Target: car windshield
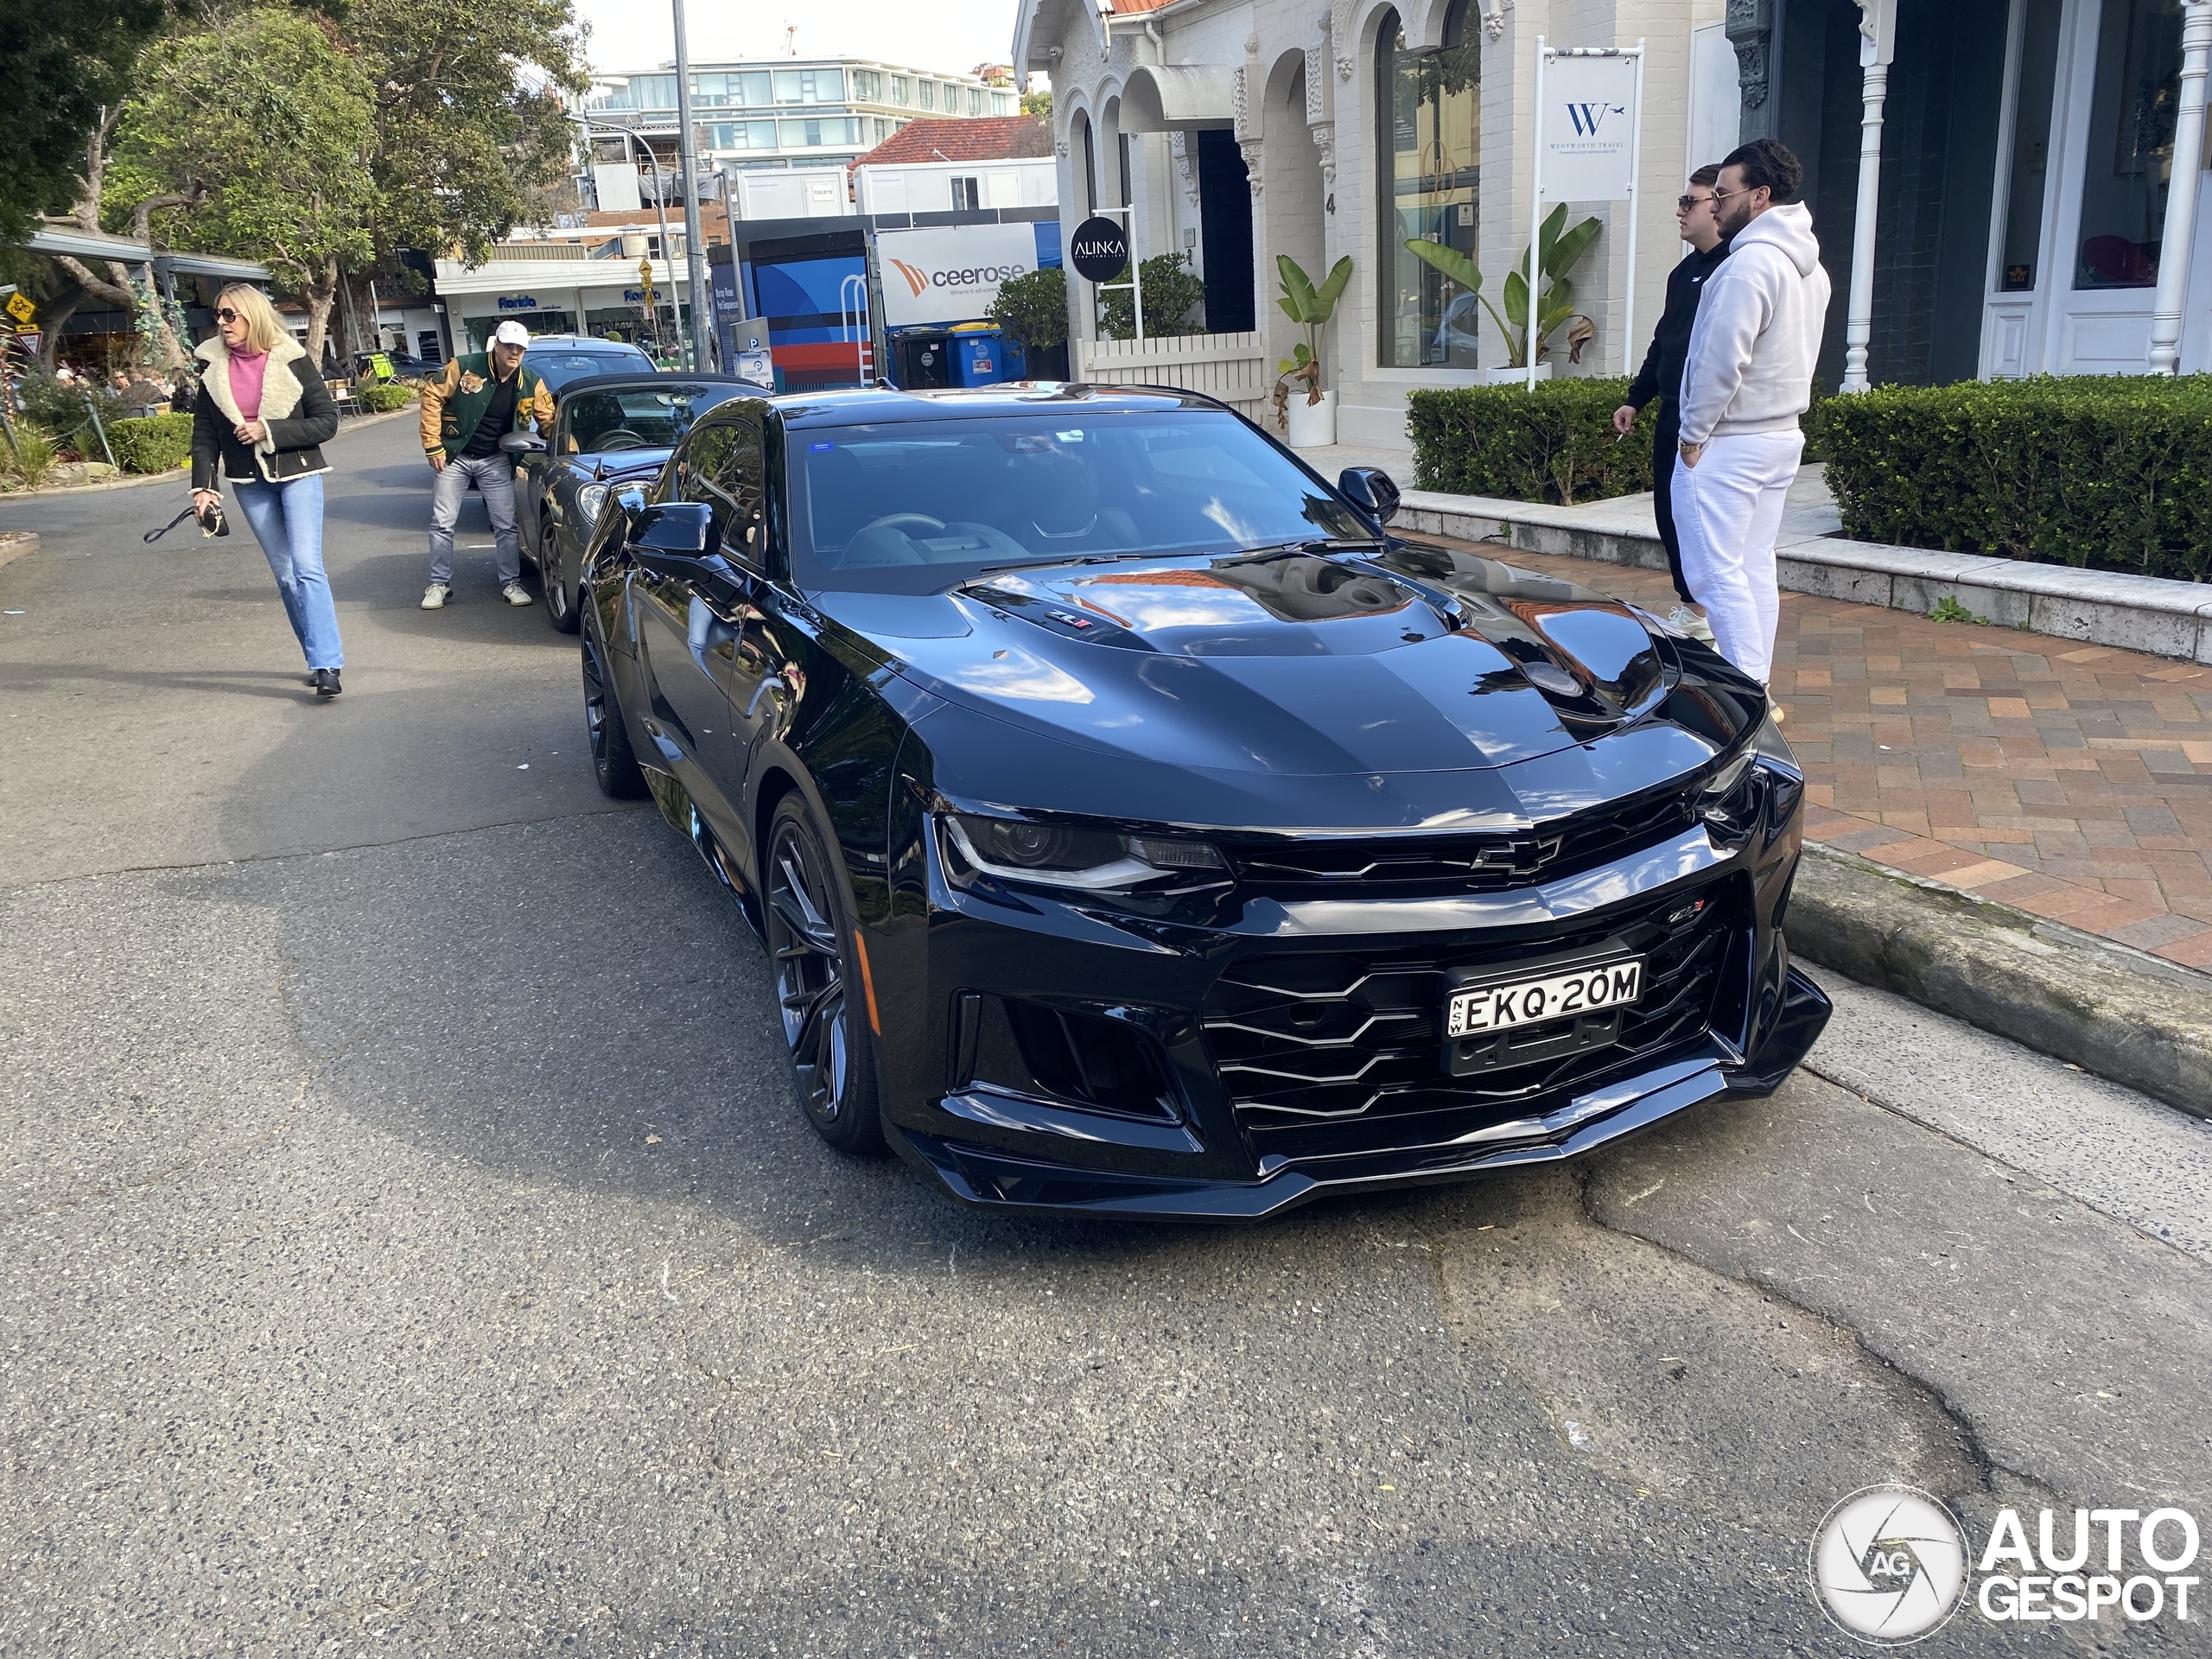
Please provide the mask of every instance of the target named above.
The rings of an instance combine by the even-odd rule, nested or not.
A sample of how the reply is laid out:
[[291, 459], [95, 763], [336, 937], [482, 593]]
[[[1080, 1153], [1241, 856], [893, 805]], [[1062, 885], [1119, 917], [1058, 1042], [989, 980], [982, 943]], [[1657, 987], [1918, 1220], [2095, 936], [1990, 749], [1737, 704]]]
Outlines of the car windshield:
[[562, 413], [565, 424], [560, 447], [564, 454], [594, 454], [672, 448], [701, 413], [744, 390], [736, 385], [690, 384], [672, 379], [667, 384], [645, 387], [581, 390], [563, 401]]
[[651, 372], [654, 366], [651, 359], [639, 348], [610, 342], [601, 348], [531, 351], [524, 358], [528, 366], [555, 392], [569, 381], [593, 376], [637, 372]]
[[1090, 559], [1224, 553], [1321, 538], [1371, 539], [1372, 529], [1236, 416], [1202, 410], [1099, 411], [1070, 409], [1060, 412], [795, 429], [790, 435], [797, 575], [804, 588], [921, 594], [954, 586], [992, 568]]

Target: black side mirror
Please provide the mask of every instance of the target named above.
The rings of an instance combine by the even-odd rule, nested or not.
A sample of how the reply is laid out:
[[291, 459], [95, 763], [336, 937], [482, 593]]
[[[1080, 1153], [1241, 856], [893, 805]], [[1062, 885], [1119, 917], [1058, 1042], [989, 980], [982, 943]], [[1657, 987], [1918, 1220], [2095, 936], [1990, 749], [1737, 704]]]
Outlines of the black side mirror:
[[635, 514], [628, 538], [632, 548], [649, 567], [671, 561], [697, 562], [705, 558], [714, 544], [714, 526], [710, 507], [700, 503], [670, 502], [645, 507]]
[[547, 448], [545, 441], [533, 433], [512, 432], [500, 438], [499, 447], [505, 453], [512, 456], [543, 453]]
[[1399, 489], [1387, 474], [1377, 467], [1355, 467], [1344, 469], [1338, 482], [1340, 493], [1377, 524], [1387, 523], [1398, 511], [1401, 499]]

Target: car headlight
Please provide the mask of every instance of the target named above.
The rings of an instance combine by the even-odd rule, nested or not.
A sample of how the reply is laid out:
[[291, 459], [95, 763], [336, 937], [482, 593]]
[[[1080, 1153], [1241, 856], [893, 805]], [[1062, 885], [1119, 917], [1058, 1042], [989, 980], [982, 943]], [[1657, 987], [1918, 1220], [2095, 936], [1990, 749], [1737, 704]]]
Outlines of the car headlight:
[[1712, 776], [1697, 798], [1696, 814], [1717, 840], [1731, 842], [1744, 839], [1758, 827], [1763, 816], [1771, 823], [1785, 821], [1796, 806], [1802, 790], [1802, 774], [1778, 727], [1770, 715], [1750, 744]]
[[1226, 879], [1227, 865], [1219, 851], [1206, 842], [1128, 836], [1106, 829], [950, 813], [941, 816], [950, 854], [949, 874], [963, 886], [978, 874], [1006, 880], [1090, 892], [1118, 892], [1168, 878], [1198, 876], [1201, 880]]
[[601, 482], [582, 486], [576, 495], [576, 515], [585, 527], [594, 524], [609, 493], [610, 486]]

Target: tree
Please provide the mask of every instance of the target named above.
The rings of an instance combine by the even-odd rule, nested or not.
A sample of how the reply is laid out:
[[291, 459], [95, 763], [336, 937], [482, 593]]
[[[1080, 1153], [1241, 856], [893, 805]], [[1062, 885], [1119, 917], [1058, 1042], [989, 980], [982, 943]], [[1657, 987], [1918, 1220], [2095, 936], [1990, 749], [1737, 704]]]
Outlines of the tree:
[[361, 63], [340, 51], [321, 21], [295, 12], [260, 9], [158, 43], [140, 63], [141, 87], [126, 104], [105, 194], [111, 214], [128, 208], [142, 228], [158, 213], [168, 239], [267, 264], [283, 288], [302, 297], [308, 312], [308, 351], [321, 355], [344, 264], [368, 260], [378, 197], [366, 166], [375, 144], [374, 91]]
[[1024, 92], [1020, 97], [1020, 107], [1022, 113], [1050, 121], [1052, 111], [1052, 92], [1048, 88]]
[[379, 250], [410, 245], [440, 253], [454, 247], [471, 262], [482, 261], [494, 243], [531, 216], [531, 194], [568, 175], [574, 146], [560, 92], [581, 94], [588, 86], [571, 0], [354, 0], [343, 14], [344, 27], [374, 82], [376, 138], [370, 168], [381, 200], [374, 229]]
[[141, 48], [172, 16], [169, 0], [0, 0], [0, 243], [20, 242], [31, 234], [41, 214], [66, 212], [77, 199], [86, 143], [124, 92], [128, 72]]

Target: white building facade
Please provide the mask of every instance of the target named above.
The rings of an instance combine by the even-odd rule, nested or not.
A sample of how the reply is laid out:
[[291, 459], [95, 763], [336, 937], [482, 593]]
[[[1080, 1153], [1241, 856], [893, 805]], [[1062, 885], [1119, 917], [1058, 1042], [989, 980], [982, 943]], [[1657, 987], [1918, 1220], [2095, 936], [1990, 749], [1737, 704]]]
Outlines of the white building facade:
[[[1207, 281], [1206, 330], [1224, 342], [1248, 338], [1266, 380], [1305, 334], [1275, 307], [1277, 255], [1288, 254], [1317, 280], [1342, 256], [1355, 263], [1325, 352], [1341, 442], [1402, 444], [1408, 391], [1477, 383], [1506, 353], [1489, 312], [1404, 249], [1408, 238], [1445, 242], [1476, 260], [1492, 303], [1529, 241], [1537, 37], [1554, 48], [1644, 48], [1639, 200], [1569, 204], [1605, 227], [1573, 274], [1575, 305], [1596, 329], [1579, 363], [1554, 362], [1559, 374], [1618, 374], [1639, 363], [1675, 261], [1674, 204], [1688, 173], [1752, 137], [1777, 136], [1799, 153], [1835, 297], [1821, 370], [1831, 388], [2043, 372], [2136, 373], [2212, 368], [2212, 203], [2202, 213], [2212, 0], [1020, 0], [1014, 67], [1052, 77], [1063, 227], [1126, 206], [1138, 257], [1183, 251]], [[1070, 284], [1077, 364], [1094, 328], [1089, 285]], [[1637, 214], [1636, 270], [1628, 270], [1630, 213]]]
[[[916, 118], [976, 118], [1019, 114], [1019, 96], [1013, 89], [968, 75], [946, 74], [868, 60], [846, 58], [694, 63], [691, 72], [691, 101], [696, 151], [706, 171], [820, 167], [848, 163]], [[652, 69], [602, 76], [584, 104], [585, 113], [632, 129], [652, 145], [670, 175], [671, 196], [677, 188], [672, 162], [677, 134], [677, 78], [671, 64]], [[603, 127], [597, 137], [605, 160], [629, 159]]]

